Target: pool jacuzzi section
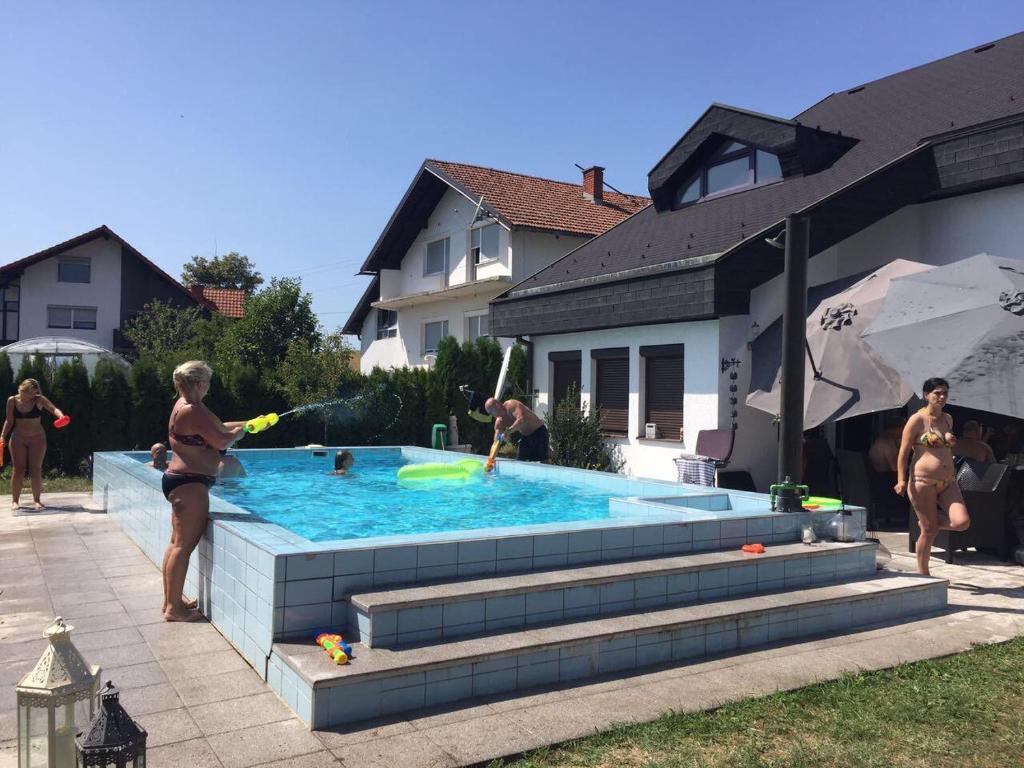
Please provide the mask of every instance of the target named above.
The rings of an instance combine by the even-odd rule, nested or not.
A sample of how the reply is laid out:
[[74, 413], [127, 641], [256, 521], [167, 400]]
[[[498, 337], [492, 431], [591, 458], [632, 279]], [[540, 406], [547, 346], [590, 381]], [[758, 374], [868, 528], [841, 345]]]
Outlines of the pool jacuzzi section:
[[[313, 641], [316, 632], [332, 629], [355, 639], [359, 627], [348, 626], [350, 595], [389, 587], [555, 569], [561, 567], [734, 548], [748, 542], [787, 543], [799, 541], [802, 526], [817, 515], [772, 513], [766, 495], [508, 460], [499, 461], [494, 475], [472, 486], [401, 488], [394, 477], [399, 466], [411, 462], [453, 462], [467, 458], [465, 454], [413, 447], [351, 447], [356, 462], [349, 477], [330, 476], [334, 447], [236, 450], [249, 475], [214, 487], [211, 497], [210, 523], [190, 562], [185, 592], [198, 598], [201, 610], [266, 681], [273, 642], [287, 640]], [[170, 535], [170, 508], [160, 489], [160, 472], [144, 465], [149, 455], [142, 452], [110, 452], [94, 454], [93, 497], [156, 565], [161, 563]], [[271, 685], [307, 724], [313, 707], [301, 685], [273, 674]]]

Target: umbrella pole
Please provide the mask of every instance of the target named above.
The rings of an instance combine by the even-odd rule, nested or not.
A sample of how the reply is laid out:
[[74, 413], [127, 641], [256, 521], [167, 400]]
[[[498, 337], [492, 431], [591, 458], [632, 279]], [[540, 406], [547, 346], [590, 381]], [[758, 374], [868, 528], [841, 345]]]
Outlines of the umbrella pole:
[[[795, 487], [800, 484], [802, 472], [802, 438], [803, 432], [807, 289], [807, 270], [809, 255], [809, 218], [789, 215], [786, 220], [786, 230], [784, 270], [785, 297], [784, 301], [779, 452], [778, 457], [778, 479], [780, 484], [779, 511], [794, 512], [801, 510], [800, 498]], [[787, 484], [794, 486], [791, 490], [786, 489]]]

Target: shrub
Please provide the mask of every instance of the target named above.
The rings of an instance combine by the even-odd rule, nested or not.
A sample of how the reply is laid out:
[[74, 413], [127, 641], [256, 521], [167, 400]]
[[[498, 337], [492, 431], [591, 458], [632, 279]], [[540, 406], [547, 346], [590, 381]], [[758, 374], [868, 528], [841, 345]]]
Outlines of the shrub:
[[55, 405], [72, 418], [70, 424], [65, 428], [51, 432], [47, 457], [47, 465], [58, 469], [65, 474], [77, 474], [84, 460], [90, 456], [93, 442], [92, 417], [92, 399], [87, 371], [80, 359], [60, 365], [54, 373], [51, 398]]
[[577, 406], [579, 396], [577, 387], [574, 383], [569, 389], [564, 400], [556, 404], [545, 418], [550, 434], [550, 462], [558, 465], [618, 473], [623, 464], [617, 447], [608, 445], [601, 432], [599, 409]]
[[30, 355], [24, 355], [12, 388], [15, 389], [23, 381], [28, 378], [33, 378], [37, 380], [44, 395], [49, 396], [51, 385], [51, 371], [50, 366], [40, 354]]
[[127, 378], [121, 366], [111, 360], [104, 359], [98, 362], [94, 371], [92, 386], [92, 415], [93, 451], [100, 451], [124, 449], [130, 444], [129, 429], [131, 406], [131, 392]]
[[132, 408], [130, 421], [131, 427], [130, 432], [132, 446], [139, 449], [147, 449], [155, 442], [167, 442], [167, 423], [170, 406], [160, 382], [157, 366], [149, 357], [141, 357], [133, 364], [130, 374], [130, 383]]
[[8, 355], [0, 351], [0, 394], [4, 398], [15, 393], [14, 375]]

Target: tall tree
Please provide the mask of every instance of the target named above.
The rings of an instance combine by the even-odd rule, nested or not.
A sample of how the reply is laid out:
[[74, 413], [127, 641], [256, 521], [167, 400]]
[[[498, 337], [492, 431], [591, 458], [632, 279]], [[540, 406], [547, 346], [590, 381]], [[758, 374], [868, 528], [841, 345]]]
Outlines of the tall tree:
[[217, 360], [226, 360], [233, 356], [242, 363], [266, 371], [277, 365], [285, 358], [290, 343], [307, 341], [312, 349], [319, 350], [321, 345], [321, 335], [317, 318], [313, 312], [311, 295], [303, 292], [300, 281], [285, 278], [274, 278], [268, 286], [246, 300], [244, 316], [232, 323], [218, 343]]
[[216, 256], [210, 259], [199, 256], [193, 256], [191, 261], [185, 264], [182, 271], [182, 281], [187, 285], [202, 285], [219, 288], [242, 289], [247, 295], [251, 295], [264, 281], [260, 273], [256, 271], [254, 263], [247, 257], [233, 251], [221, 256]]
[[176, 351], [188, 346], [193, 339], [198, 324], [203, 318], [203, 311], [195, 306], [184, 309], [175, 308], [168, 303], [156, 301], [145, 305], [141, 313], [125, 324], [123, 334], [135, 347], [140, 356], [148, 356], [156, 360], [163, 360]]

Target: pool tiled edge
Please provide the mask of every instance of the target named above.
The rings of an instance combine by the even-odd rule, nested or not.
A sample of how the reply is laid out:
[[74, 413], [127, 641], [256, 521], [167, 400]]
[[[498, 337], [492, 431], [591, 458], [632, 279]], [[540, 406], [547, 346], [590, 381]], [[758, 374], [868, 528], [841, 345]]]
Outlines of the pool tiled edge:
[[[288, 674], [271, 661], [273, 643], [290, 639], [310, 640], [316, 630], [347, 627], [349, 617], [348, 596], [355, 592], [397, 585], [493, 575], [733, 547], [750, 540], [772, 543], [794, 542], [809, 515], [770, 514], [764, 495], [731, 491], [726, 496], [733, 514], [723, 517], [710, 497], [726, 495], [718, 489], [633, 478], [589, 471], [505, 461], [498, 466], [502, 474], [567, 482], [614, 492], [611, 518], [603, 520], [314, 543], [219, 498], [211, 497], [211, 522], [190, 563], [185, 592], [198, 598], [203, 613], [300, 716], [312, 710], [308, 689], [287, 683]], [[155, 563], [160, 565], [170, 534], [169, 506], [160, 489], [160, 475], [136, 459], [141, 454], [97, 453], [94, 460], [94, 498]], [[409, 447], [357, 448], [397, 452], [415, 461], [457, 461], [466, 455]], [[694, 496], [694, 507], [674, 510], [656, 502], [659, 496]], [[255, 449], [251, 452], [291, 454], [311, 449]]]

